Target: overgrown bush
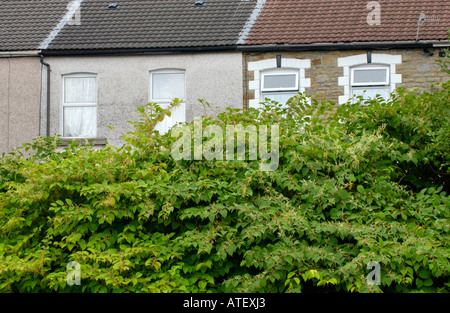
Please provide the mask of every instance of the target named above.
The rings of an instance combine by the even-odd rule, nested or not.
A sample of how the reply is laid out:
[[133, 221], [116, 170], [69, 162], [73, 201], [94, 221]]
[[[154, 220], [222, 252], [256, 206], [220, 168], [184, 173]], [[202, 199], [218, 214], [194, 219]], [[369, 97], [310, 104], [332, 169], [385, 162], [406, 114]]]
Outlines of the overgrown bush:
[[[172, 138], [172, 132], [162, 135], [153, 130], [155, 123], [170, 112], [153, 105], [140, 109], [141, 119], [134, 124], [135, 130], [124, 138], [128, 143], [119, 149], [111, 146], [98, 150], [73, 144], [61, 152], [57, 151], [58, 138], [39, 139], [26, 147], [39, 153], [25, 158], [18, 152], [3, 156], [0, 161], [0, 290], [6, 292], [366, 292], [449, 292], [449, 138], [449, 83], [443, 83], [431, 93], [417, 93], [400, 89], [390, 100], [378, 99], [338, 107], [329, 102], [319, 102], [300, 94], [284, 106], [267, 102], [263, 109], [228, 110], [215, 118], [203, 118], [203, 126], [217, 125], [225, 130], [226, 125], [280, 125], [279, 168], [275, 171], [259, 171], [260, 160], [233, 161], [173, 160], [170, 150], [177, 138]], [[67, 264], [72, 261], [80, 263], [81, 285], [67, 285]], [[367, 264], [372, 261], [379, 262], [381, 270], [381, 285], [369, 285]]]

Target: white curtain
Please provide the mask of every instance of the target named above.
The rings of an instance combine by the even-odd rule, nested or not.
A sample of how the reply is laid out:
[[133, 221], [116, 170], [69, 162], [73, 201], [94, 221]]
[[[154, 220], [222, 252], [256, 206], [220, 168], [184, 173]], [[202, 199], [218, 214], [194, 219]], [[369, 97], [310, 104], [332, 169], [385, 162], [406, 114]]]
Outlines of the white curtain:
[[185, 97], [185, 73], [153, 73], [152, 80], [152, 99], [169, 99], [171, 100], [175, 98], [184, 99]]
[[97, 103], [96, 82], [96, 77], [65, 77], [65, 104], [76, 103]]
[[[166, 102], [177, 98], [185, 101], [185, 73], [152, 73], [151, 85], [151, 94], [152, 102], [156, 102], [163, 108], [167, 108], [170, 102]], [[177, 123], [185, 121], [185, 103], [182, 103], [181, 105], [173, 109], [171, 117], [166, 116], [164, 120], [155, 126], [155, 130], [157, 130], [162, 134], [167, 133], [169, 129], [173, 127]], [[159, 101], [160, 100], [166, 100], [166, 101]]]
[[96, 138], [97, 126], [97, 107], [65, 107], [64, 112], [63, 121], [64, 137], [73, 137], [92, 138]]
[[97, 98], [96, 77], [64, 77], [64, 94], [63, 117], [63, 137], [75, 137], [94, 138], [97, 134]]

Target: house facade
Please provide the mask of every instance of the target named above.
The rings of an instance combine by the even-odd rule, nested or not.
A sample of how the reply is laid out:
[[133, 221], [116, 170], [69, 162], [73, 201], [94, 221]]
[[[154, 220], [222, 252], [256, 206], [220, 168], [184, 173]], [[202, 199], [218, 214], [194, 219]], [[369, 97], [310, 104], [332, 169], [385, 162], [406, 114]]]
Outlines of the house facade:
[[23, 56], [19, 57], [0, 57], [0, 80], [1, 84], [0, 93], [0, 153], [9, 151], [25, 142], [31, 142], [39, 133], [39, 116], [40, 80], [40, 67], [39, 58]]
[[55, 104], [51, 108], [51, 119], [50, 133], [61, 134], [66, 138], [80, 137], [85, 138], [96, 138], [98, 144], [110, 143], [116, 145], [122, 145], [122, 136], [133, 129], [129, 121], [137, 121], [138, 117], [137, 108], [151, 102], [164, 107], [170, 103], [173, 98], [183, 99], [182, 105], [174, 110], [170, 116], [157, 126], [160, 131], [166, 131], [177, 122], [191, 121], [204, 114], [205, 110], [199, 98], [211, 104], [206, 113], [214, 115], [222, 111], [227, 107], [241, 108], [243, 95], [242, 84], [242, 54], [235, 52], [206, 52], [175, 55], [165, 55], [139, 56], [135, 55], [111, 56], [49, 56], [44, 59], [52, 66], [51, 79], [56, 85], [52, 90], [50, 103]]
[[0, 153], [8, 152], [24, 143], [29, 142], [34, 138], [40, 135], [45, 135], [45, 120], [42, 124], [44, 129], [41, 129], [41, 119], [45, 117], [45, 111], [41, 112], [42, 93], [46, 94], [45, 85], [45, 75], [42, 75], [42, 66], [38, 48], [40, 44], [48, 35], [64, 14], [68, 1], [52, 0], [28, 1], [2, 0], [0, 4]]
[[244, 107], [258, 107], [265, 98], [280, 102], [284, 102], [298, 92], [305, 92], [322, 100], [330, 100], [339, 104], [351, 101], [356, 95], [368, 98], [378, 95], [386, 97], [398, 87], [428, 90], [432, 82], [441, 82], [449, 79], [448, 75], [442, 72], [436, 61], [444, 56], [444, 48], [449, 46], [450, 10], [448, 3], [440, 1], [391, 1], [387, 0], [375, 1], [356, 0], [352, 1], [308, 0], [295, 1], [283, 0], [272, 1], [267, 0], [243, 47], [244, 79]]
[[[178, 122], [190, 121], [206, 112], [201, 100], [210, 103], [206, 113], [213, 116], [229, 107], [242, 108], [243, 91], [242, 87], [243, 75], [242, 53], [236, 47], [248, 33], [250, 16], [260, 4], [257, 0], [246, 1], [226, 0], [196, 1], [181, 0], [177, 1], [87, 0], [56, 1], [6, 0], [0, 9], [5, 18], [0, 21], [1, 28], [5, 30], [0, 41], [0, 52], [4, 53], [4, 64], [13, 64], [11, 51], [25, 51], [29, 56], [34, 68], [25, 62], [25, 58], [16, 58], [23, 69], [17, 68], [16, 72], [28, 77], [22, 83], [12, 79], [10, 83], [0, 82], [1, 98], [0, 110], [5, 110], [6, 105], [10, 113], [6, 116], [2, 115], [0, 131], [0, 153], [8, 151], [38, 136], [62, 135], [64, 141], [75, 138], [92, 140], [94, 144], [102, 146], [107, 143], [118, 145], [123, 144], [122, 136], [132, 129], [130, 122], [138, 119], [137, 109], [150, 102], [165, 107], [175, 98], [182, 99], [182, 104], [173, 111], [172, 115], [157, 125], [157, 129], [164, 132]], [[21, 33], [14, 30], [26, 17], [37, 15]], [[9, 73], [4, 72], [2, 66], [2, 74], [14, 78], [13, 67]], [[32, 26], [40, 29], [40, 36], [36, 36]], [[48, 20], [43, 24], [39, 23], [44, 19]]]
[[431, 83], [450, 79], [439, 68], [436, 60], [440, 59], [449, 43], [447, 31], [450, 27], [450, 7], [445, 1], [429, 0], [382, 0], [378, 1], [356, 0], [209, 0], [205, 1], [177, 0], [134, 1], [130, 0], [2, 0], [0, 4], [0, 153], [9, 151], [38, 136], [62, 135], [64, 141], [75, 138], [92, 140], [93, 144], [102, 146], [108, 143], [119, 146], [123, 143], [122, 136], [133, 128], [129, 121], [138, 120], [137, 108], [150, 102], [165, 107], [175, 98], [183, 99], [182, 105], [174, 110], [172, 115], [157, 125], [157, 129], [164, 132], [178, 122], [188, 122], [206, 113], [200, 99], [209, 103], [207, 114], [214, 116], [228, 107], [237, 108], [259, 107], [266, 98], [283, 103], [300, 92], [340, 104], [350, 101], [356, 96], [373, 97], [378, 94], [386, 97], [398, 87], [428, 89]]

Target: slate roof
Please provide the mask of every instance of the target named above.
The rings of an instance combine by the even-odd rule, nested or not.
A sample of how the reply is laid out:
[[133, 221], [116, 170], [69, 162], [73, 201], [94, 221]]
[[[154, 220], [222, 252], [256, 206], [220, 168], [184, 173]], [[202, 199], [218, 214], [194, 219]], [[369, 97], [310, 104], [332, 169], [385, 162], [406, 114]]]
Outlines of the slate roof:
[[49, 34], [65, 13], [69, 0], [0, 0], [0, 50], [34, 50], [38, 48], [40, 44]]
[[[59, 31], [55, 31], [67, 12], [67, 5], [72, 0], [0, 0], [0, 51], [17, 50], [36, 50], [40, 48], [51, 50], [63, 50], [166, 49], [176, 48], [223, 47], [241, 45], [264, 45], [283, 44], [288, 45], [326, 43], [389, 42], [416, 41], [417, 23], [420, 14], [424, 14], [427, 19], [420, 28], [419, 41], [444, 41], [448, 39], [447, 31], [450, 27], [450, 5], [448, 0], [379, 0], [381, 8], [381, 26], [371, 26], [367, 24], [367, 16], [371, 10], [367, 8], [368, 0], [204, 0], [204, 5], [195, 5], [196, 0], [81, 0], [81, 25], [73, 25], [65, 24]], [[115, 3], [119, 5], [116, 9], [108, 9], [109, 5]]]
[[[0, 0], [0, 50], [30, 50], [42, 48], [52, 50], [136, 49], [166, 48], [235, 46], [243, 29], [255, 6], [257, 0], [205, 0], [203, 5], [195, 5], [196, 0], [81, 0], [80, 25], [73, 23], [67, 23], [57, 32], [55, 37], [48, 40], [49, 36], [61, 22], [68, 9], [69, 0]], [[113, 3], [118, 4], [118, 8], [107, 8]], [[47, 39], [47, 44], [41, 45]]]
[[439, 41], [448, 39], [447, 31], [450, 27], [450, 0], [379, 0], [381, 17], [379, 26], [370, 26], [367, 22], [367, 16], [373, 9], [367, 9], [368, 0], [267, 0], [263, 10], [253, 27], [246, 42], [247, 45], [281, 44], [291, 45], [300, 44], [365, 42], [386, 42], [415, 41], [418, 27], [418, 20], [421, 13], [425, 14], [426, 19], [419, 32], [419, 41]]
[[[255, 6], [256, 0], [205, 0], [203, 5], [194, 5], [198, 1], [192, 0], [84, 0], [81, 4], [81, 25], [66, 25], [47, 48], [51, 50], [78, 49], [139, 49], [193, 47], [233, 46], [236, 45], [239, 35]], [[119, 4], [117, 8], [108, 10], [108, 6], [113, 3]]]

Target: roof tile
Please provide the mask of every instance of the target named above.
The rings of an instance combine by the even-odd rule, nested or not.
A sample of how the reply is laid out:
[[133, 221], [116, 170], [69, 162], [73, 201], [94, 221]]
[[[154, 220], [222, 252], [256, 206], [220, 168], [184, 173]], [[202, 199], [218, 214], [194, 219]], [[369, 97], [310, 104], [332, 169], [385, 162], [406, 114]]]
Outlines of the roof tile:
[[[80, 17], [81, 25], [72, 25], [66, 24], [51, 41], [47, 48], [52, 50], [83, 49], [117, 49], [140, 48], [165, 48], [188, 47], [221, 46], [235, 45], [243, 28], [255, 6], [257, 0], [205, 0], [204, 6], [194, 6], [195, 0], [82, 0], [81, 5]], [[28, 50], [37, 49], [50, 34], [66, 13], [69, 0], [0, 0], [0, 50]], [[120, 5], [115, 9], [107, 9], [112, 2]]]
[[38, 48], [40, 44], [48, 35], [66, 12], [69, 0], [0, 0], [0, 50], [33, 50]]
[[379, 0], [381, 11], [381, 24], [372, 26], [367, 23], [367, 16], [372, 10], [367, 8], [368, 0], [267, 0], [265, 5], [246, 42], [247, 45], [280, 44], [304, 44], [350, 42], [410, 41], [416, 40], [418, 17], [422, 13], [429, 19], [420, 27], [419, 40], [448, 40], [447, 31], [450, 27], [450, 1], [436, 0]]
[[[206, 0], [204, 6], [195, 6], [193, 0], [108, 0], [84, 0], [81, 4], [81, 25], [66, 25], [51, 43], [49, 49], [57, 50], [70, 49], [94, 49], [99, 48], [108, 49], [147, 48], [166, 48], [235, 45], [241, 31], [255, 5], [256, 0], [245, 1], [241, 0]], [[118, 3], [119, 7], [115, 9], [107, 9], [108, 5], [113, 2]]]

